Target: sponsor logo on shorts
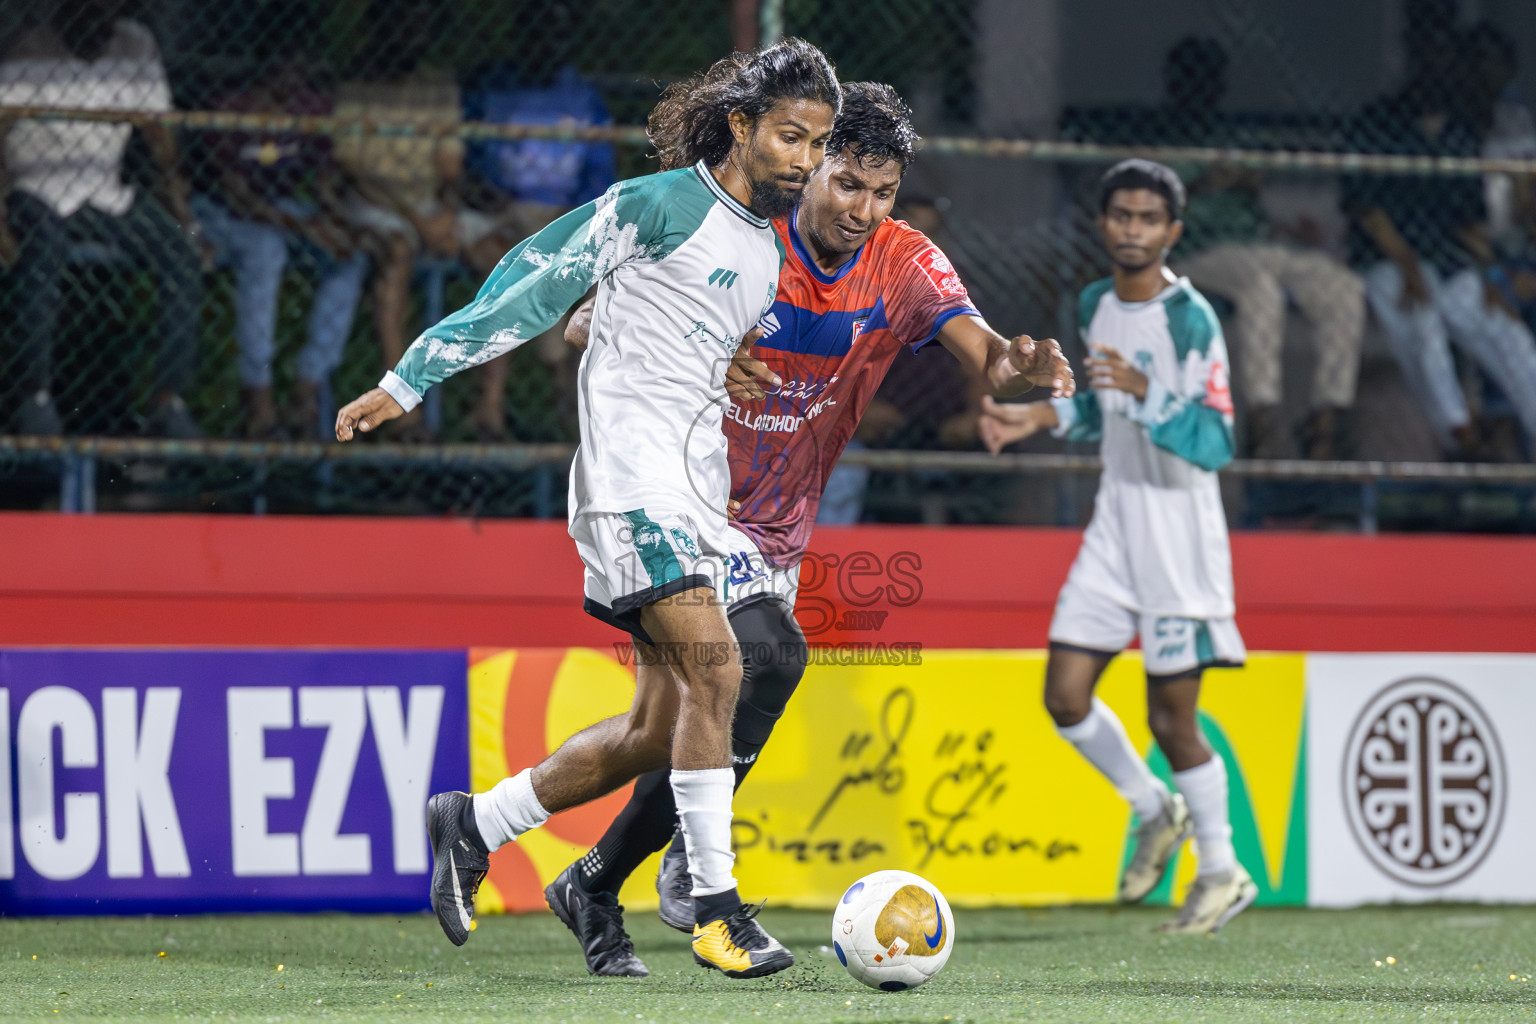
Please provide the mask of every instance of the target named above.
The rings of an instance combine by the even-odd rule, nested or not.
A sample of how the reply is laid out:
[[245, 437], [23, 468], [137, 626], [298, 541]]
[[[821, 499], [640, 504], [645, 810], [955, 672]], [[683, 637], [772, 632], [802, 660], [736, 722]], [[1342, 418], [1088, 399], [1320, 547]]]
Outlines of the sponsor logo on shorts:
[[1189, 620], [1181, 617], [1160, 617], [1154, 623], [1154, 633], [1158, 640], [1154, 658], [1158, 660], [1167, 660], [1181, 655], [1188, 645]]
[[696, 559], [700, 557], [700, 552], [693, 538], [686, 531], [673, 527], [670, 532], [676, 547], [687, 552], [689, 556]]
[[747, 552], [734, 552], [729, 557], [729, 583], [734, 586], [742, 586], [754, 580], [766, 576], [766, 571], [760, 560], [754, 557], [753, 553]]
[[1471, 697], [1445, 680], [1425, 677], [1400, 680], [1383, 689], [1373, 698], [1352, 727], [1343, 772], [1344, 801], [1355, 838], [1375, 865], [1393, 879], [1416, 886], [1442, 886], [1467, 875], [1484, 859], [1497, 837], [1507, 798], [1507, 779], [1501, 748], [1491, 722]]

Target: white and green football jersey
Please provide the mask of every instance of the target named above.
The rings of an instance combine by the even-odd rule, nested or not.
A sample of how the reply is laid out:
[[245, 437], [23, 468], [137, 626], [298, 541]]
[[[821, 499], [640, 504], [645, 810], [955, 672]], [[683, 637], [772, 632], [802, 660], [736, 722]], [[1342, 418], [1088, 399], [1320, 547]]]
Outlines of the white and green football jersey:
[[580, 443], [571, 474], [570, 517], [593, 512], [622, 513], [642, 508], [710, 511], [724, 517], [730, 480], [723, 429], [725, 371], [740, 340], [772, 304], [784, 253], [770, 224], [733, 199], [703, 164], [620, 182], [595, 201], [566, 214], [510, 251], [485, 282], [474, 301], [421, 335], [380, 385], [409, 411], [431, 385], [510, 351], [553, 326], [595, 283], [597, 291], [588, 344], [579, 372]]
[[1100, 440], [1104, 468], [1093, 515], [1071, 575], [1072, 583], [1115, 597], [1118, 602], [1146, 614], [1211, 620], [1233, 616], [1234, 604], [1229, 540], [1216, 471], [1233, 458], [1232, 405], [1228, 381], [1228, 358], [1219, 321], [1204, 298], [1183, 277], [1149, 302], [1131, 303], [1117, 298], [1109, 278], [1086, 287], [1079, 299], [1079, 329], [1086, 346], [1114, 349], [1149, 378], [1146, 396], [1140, 401], [1124, 391], [1084, 389], [1070, 399], [1052, 399], [1060, 421], [1055, 433], [1070, 440]]

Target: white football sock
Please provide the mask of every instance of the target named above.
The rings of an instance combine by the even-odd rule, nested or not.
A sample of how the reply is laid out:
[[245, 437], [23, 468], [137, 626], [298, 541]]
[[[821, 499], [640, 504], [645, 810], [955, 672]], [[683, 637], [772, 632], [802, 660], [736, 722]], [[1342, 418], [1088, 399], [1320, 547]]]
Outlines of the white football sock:
[[734, 888], [737, 884], [732, 874], [734, 855], [731, 848], [732, 800], [736, 774], [731, 767], [688, 771], [672, 769], [670, 781], [686, 843], [689, 871], [693, 881], [692, 895], [696, 897], [714, 895]]
[[1094, 696], [1088, 715], [1076, 725], [1057, 727], [1058, 734], [1069, 742], [1114, 785], [1118, 793], [1129, 802], [1143, 823], [1158, 815], [1164, 808], [1168, 795], [1166, 787], [1152, 772], [1131, 744], [1122, 724], [1112, 710], [1098, 698]]
[[1213, 756], [1210, 761], [1173, 775], [1175, 785], [1186, 800], [1194, 826], [1199, 875], [1226, 873], [1234, 869], [1236, 862], [1229, 819], [1227, 774], [1224, 763], [1219, 756]]
[[542, 825], [551, 815], [541, 804], [534, 792], [531, 779], [532, 769], [526, 769], [516, 775], [503, 780], [489, 791], [472, 795], [476, 824], [489, 850], [494, 851], [506, 843], [514, 840], [524, 833]]

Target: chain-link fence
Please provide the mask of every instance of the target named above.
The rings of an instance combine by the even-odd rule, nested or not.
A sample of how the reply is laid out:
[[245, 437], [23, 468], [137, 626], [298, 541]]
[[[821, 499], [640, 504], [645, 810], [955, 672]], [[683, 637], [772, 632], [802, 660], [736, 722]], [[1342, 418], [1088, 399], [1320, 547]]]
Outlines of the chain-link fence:
[[[655, 170], [639, 127], [662, 88], [737, 47], [781, 33], [804, 36], [827, 50], [845, 80], [887, 80], [906, 96], [928, 141], [901, 191], [896, 212], [935, 238], [997, 330], [1061, 338], [1081, 367], [1077, 293], [1111, 269], [1097, 229], [1099, 175], [1115, 159], [1138, 152], [1172, 163], [1190, 188], [1184, 233], [1170, 261], [1218, 306], [1231, 348], [1240, 454], [1262, 458], [1527, 461], [1536, 424], [1535, 124], [1517, 93], [1536, 32], [1516, 3], [1388, 0], [1318, 12], [1266, 0], [1181, 0], [1151, 25], [1127, 2], [901, 0], [876, 7], [777, 0], [426, 3], [422, 0], [271, 0], [231, 6], [176, 0], [23, 0], [0, 9], [0, 84], [6, 223], [0, 233], [0, 506], [47, 507], [91, 493], [94, 507], [528, 515], [564, 513], [564, 449], [499, 446], [575, 442], [574, 356], [555, 332], [435, 390], [420, 416], [371, 438], [369, 455], [338, 459], [321, 451], [336, 404], [372, 386], [422, 327], [464, 303], [507, 247], [620, 178]], [[1080, 483], [874, 468], [860, 484], [864, 517], [943, 521], [1079, 521], [1088, 510]], [[855, 448], [974, 450], [978, 392], [937, 344], [896, 360]], [[1403, 490], [1400, 524], [1528, 528], [1536, 508], [1516, 481], [1492, 493]], [[1246, 519], [1361, 516], [1358, 491], [1250, 483], [1232, 503]], [[84, 450], [64, 436], [189, 442]], [[1062, 442], [1034, 438], [1027, 451], [1072, 451]]]

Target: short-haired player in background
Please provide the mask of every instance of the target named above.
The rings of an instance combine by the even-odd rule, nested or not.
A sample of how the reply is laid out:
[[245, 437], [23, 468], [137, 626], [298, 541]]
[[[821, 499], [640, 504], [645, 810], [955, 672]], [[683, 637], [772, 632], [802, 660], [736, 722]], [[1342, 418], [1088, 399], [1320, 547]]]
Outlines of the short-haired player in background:
[[[1121, 899], [1132, 902], [1143, 899], [1160, 882], [1177, 847], [1193, 830], [1199, 870], [1176, 921], [1164, 926], [1166, 931], [1212, 933], [1254, 901], [1258, 889], [1235, 857], [1231, 840], [1226, 769], [1203, 738], [1196, 716], [1202, 673], [1209, 666], [1238, 667], [1247, 657], [1234, 617], [1230, 548], [1216, 471], [1234, 456], [1226, 347], [1218, 320], [1204, 297], [1164, 265], [1182, 230], [1183, 184], [1168, 166], [1130, 159], [1113, 167], [1101, 181], [1099, 229], [1114, 266], [1113, 277], [1088, 286], [1079, 298], [1079, 326], [1087, 347], [1091, 388], [1070, 399], [1004, 406], [985, 399], [979, 433], [992, 452], [1045, 428], [1073, 440], [1100, 440], [1104, 466], [1093, 515], [1053, 616], [1044, 700], [1059, 732], [1128, 799], [1140, 820], [1134, 856], [1121, 883]], [[1171, 767], [1178, 793], [1169, 793], [1132, 746], [1118, 718], [1093, 692], [1105, 667], [1139, 633], [1147, 678], [1148, 725]]]
[[[742, 654], [745, 672], [731, 732], [737, 785], [753, 766], [802, 676], [808, 645], [793, 616], [799, 573], [826, 481], [900, 349], [938, 340], [999, 395], [1014, 395], [1041, 384], [1065, 399], [1075, 390], [1070, 367], [1055, 341], [1007, 340], [985, 324], [944, 254], [918, 230], [888, 217], [917, 142], [908, 108], [890, 86], [872, 83], [845, 84], [843, 104], [820, 169], [812, 175], [800, 206], [773, 223], [789, 254], [780, 275], [777, 297], [761, 331], [750, 334], [729, 373], [735, 385], [725, 422], [732, 472], [732, 496], [744, 548], [734, 559], [728, 614]], [[546, 888], [548, 903], [579, 938], [592, 974], [641, 976], [647, 973], [623, 928], [618, 892], [637, 866], [672, 840], [657, 883], [663, 921], [686, 931], [696, 915], [686, 867], [692, 838], [678, 829], [673, 795], [663, 772], [640, 778], [628, 804], [593, 849]], [[637, 656], [637, 689], [652, 689], [667, 667]], [[664, 718], [632, 723], [636, 730], [666, 729]], [[581, 345], [581, 310], [566, 336]]]
[[[841, 101], [840, 84], [823, 53], [793, 38], [755, 54], [738, 54], [668, 91], [649, 119], [652, 142], [675, 157], [670, 171], [618, 183], [598, 199], [558, 219], [508, 253], [471, 303], [419, 337], [379, 386], [340, 411], [336, 436], [344, 441], [414, 407], [431, 384], [503, 354], [548, 329], [595, 284], [591, 339], [579, 371], [580, 444], [570, 473], [570, 531], [585, 566], [586, 610], [659, 648], [672, 669], [658, 680], [666, 695], [636, 688], [636, 708], [660, 700], [676, 718], [675, 734], [655, 761], [653, 748], [612, 741], [602, 722], [570, 739], [546, 760], [480, 794], [438, 793], [428, 802], [428, 829], [435, 859], [430, 899], [444, 930], [456, 945], [468, 939], [475, 893], [489, 866], [488, 853], [541, 824], [554, 812], [591, 800], [670, 760], [668, 783], [690, 842], [688, 867], [694, 895], [693, 950], [696, 962], [741, 979], [773, 973], [793, 964], [793, 955], [764, 931], [737, 893], [730, 840], [734, 778], [729, 734], [742, 672], [734, 643], [723, 605], [726, 559], [738, 536], [728, 523], [730, 468], [721, 431], [726, 370], [741, 339], [772, 304], [784, 251], [769, 219], [792, 209], [821, 158]], [[395, 553], [401, 573], [428, 552]]]

